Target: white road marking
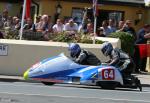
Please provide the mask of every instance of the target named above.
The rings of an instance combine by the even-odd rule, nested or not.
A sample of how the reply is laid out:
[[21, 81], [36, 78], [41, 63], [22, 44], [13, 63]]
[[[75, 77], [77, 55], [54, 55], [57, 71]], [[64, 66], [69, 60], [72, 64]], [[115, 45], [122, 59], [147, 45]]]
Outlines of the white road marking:
[[146, 103], [150, 103], [150, 101], [142, 100], [133, 100], [125, 99], [121, 99], [109, 98], [102, 98], [103, 100], [107, 100], [120, 101], [126, 101], [127, 103], [130, 102], [137, 102]]
[[11, 95], [18, 95], [31, 96], [39, 96], [52, 97], [65, 98], [72, 98], [77, 99], [75, 98], [80, 99], [96, 99], [105, 100], [116, 101], [120, 101], [133, 102], [137, 102], [146, 103], [150, 103], [150, 101], [142, 100], [136, 100], [124, 99], [120, 99], [110, 98], [106, 98], [92, 97], [88, 97], [74, 96], [68, 96], [54, 95], [47, 95], [35, 94], [31, 94], [17, 93], [11, 93], [5, 92], [1, 92], [2, 94]]

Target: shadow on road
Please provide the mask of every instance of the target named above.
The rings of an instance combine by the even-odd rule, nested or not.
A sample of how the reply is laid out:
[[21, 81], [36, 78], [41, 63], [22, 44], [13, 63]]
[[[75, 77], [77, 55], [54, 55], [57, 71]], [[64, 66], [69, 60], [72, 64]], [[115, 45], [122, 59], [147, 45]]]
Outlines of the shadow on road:
[[20, 80], [16, 79], [11, 79], [1, 78], [0, 81], [3, 82], [18, 82]]
[[78, 88], [91, 89], [95, 89], [99, 90], [97, 89], [102, 90], [111, 90], [124, 91], [132, 91], [139, 92], [139, 91], [138, 87], [137, 89], [125, 88], [118, 88], [118, 87], [115, 89], [102, 89], [101, 87], [95, 86], [91, 86], [77, 85], [59, 85], [55, 84], [55, 86], [64, 87], [69, 87]]
[[150, 87], [150, 84], [142, 84], [142, 87]]

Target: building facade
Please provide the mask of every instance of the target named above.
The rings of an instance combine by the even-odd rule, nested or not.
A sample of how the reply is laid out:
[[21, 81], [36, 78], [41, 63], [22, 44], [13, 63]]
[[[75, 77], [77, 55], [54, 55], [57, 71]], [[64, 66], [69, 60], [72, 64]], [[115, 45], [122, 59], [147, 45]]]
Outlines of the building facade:
[[[100, 25], [103, 20], [112, 18], [116, 20], [117, 21], [123, 20], [127, 20], [128, 19], [133, 21], [133, 25], [135, 28], [137, 30], [142, 27], [145, 23], [150, 23], [149, 17], [150, 15], [150, 10], [149, 8], [144, 6], [144, 0], [98, 0], [98, 14], [99, 12], [97, 23]], [[85, 7], [90, 8], [92, 8], [92, 0], [32, 0], [31, 15], [33, 17], [34, 17], [38, 15], [48, 14], [52, 19], [52, 21], [54, 21], [56, 17], [56, 14], [59, 12], [60, 13], [59, 18], [65, 19], [68, 18], [72, 17], [73, 18], [78, 22], [80, 23], [82, 21], [83, 13]], [[13, 16], [14, 15], [21, 15], [23, 1], [15, 0], [0, 0], [0, 11], [1, 11], [5, 8], [7, 8], [9, 10], [9, 14]], [[58, 11], [58, 7], [59, 7], [60, 10]]]

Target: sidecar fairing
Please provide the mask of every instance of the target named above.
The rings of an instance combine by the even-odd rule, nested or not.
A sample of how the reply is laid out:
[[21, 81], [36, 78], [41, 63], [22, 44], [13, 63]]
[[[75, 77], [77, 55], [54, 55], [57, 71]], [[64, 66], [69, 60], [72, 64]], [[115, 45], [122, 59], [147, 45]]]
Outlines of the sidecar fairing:
[[119, 83], [119, 84], [123, 85], [123, 82], [122, 77], [119, 71], [119, 70], [114, 67], [110, 66], [94, 66], [84, 65], [80, 65], [74, 62], [67, 57], [63, 54], [60, 54], [60, 55], [49, 58], [37, 63], [27, 70], [24, 74], [24, 78], [26, 79], [37, 80], [39, 81], [48, 83], [48, 82], [53, 84], [54, 83], [73, 83], [89, 85], [101, 85], [107, 82], [108, 85], [108, 82], [110, 87], [110, 84], [115, 84]]

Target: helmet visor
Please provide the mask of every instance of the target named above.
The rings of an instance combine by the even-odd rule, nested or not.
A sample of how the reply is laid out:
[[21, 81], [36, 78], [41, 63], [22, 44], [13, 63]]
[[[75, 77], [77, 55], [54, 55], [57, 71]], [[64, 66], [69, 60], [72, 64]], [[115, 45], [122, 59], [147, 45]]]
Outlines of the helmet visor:
[[75, 57], [77, 53], [76, 52], [75, 50], [70, 50], [70, 55], [71, 57]]
[[106, 47], [103, 47], [101, 50], [104, 55], [107, 49]]

